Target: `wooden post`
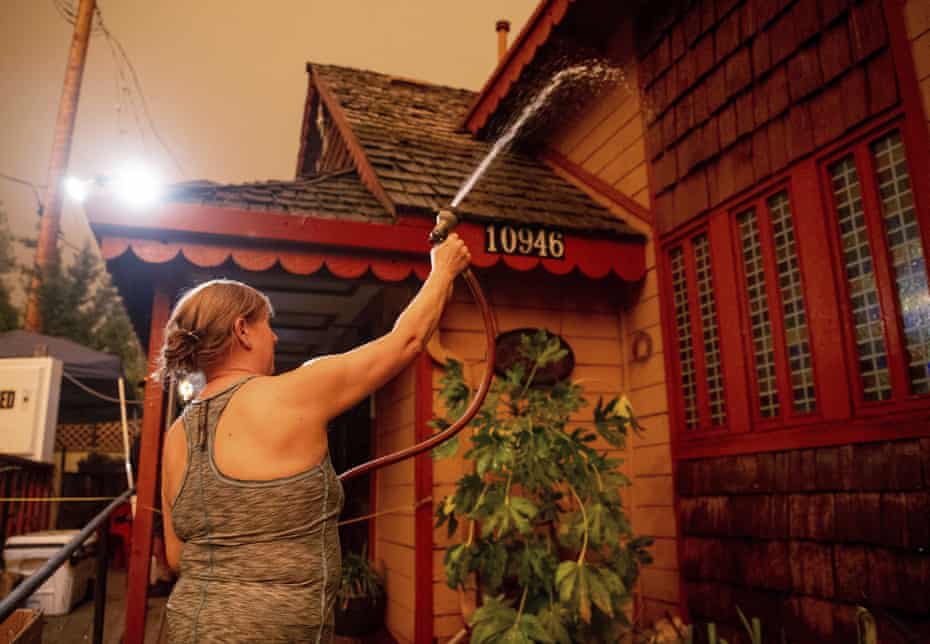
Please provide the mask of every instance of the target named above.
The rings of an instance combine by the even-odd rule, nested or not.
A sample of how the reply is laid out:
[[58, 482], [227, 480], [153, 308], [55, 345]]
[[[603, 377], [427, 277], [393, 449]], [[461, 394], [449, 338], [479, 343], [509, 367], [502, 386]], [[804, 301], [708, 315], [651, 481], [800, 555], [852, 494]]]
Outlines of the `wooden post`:
[[[137, 477], [136, 481], [137, 495], [136, 513], [133, 521], [132, 546], [129, 565], [124, 644], [144, 644], [147, 593], [151, 555], [153, 513], [161, 454], [164, 388], [162, 384], [147, 377], [145, 386], [143, 418]], [[156, 358], [162, 343], [164, 330], [170, 311], [170, 299], [168, 287], [158, 283], [153, 300], [148, 353], [148, 373], [154, 371]]]
[[[414, 606], [415, 618], [415, 642], [433, 642], [433, 504], [429, 502], [418, 506], [415, 511], [415, 602]], [[417, 360], [415, 367], [415, 438], [418, 443], [429, 437], [433, 432], [427, 424], [433, 415], [432, 360], [425, 350]], [[414, 470], [414, 497], [417, 503], [433, 494], [433, 461], [428, 451], [415, 457]]]
[[48, 174], [48, 183], [36, 252], [35, 273], [32, 277], [26, 312], [25, 329], [36, 332], [41, 331], [42, 324], [38, 298], [38, 289], [45, 272], [58, 261], [57, 248], [62, 197], [62, 179], [67, 171], [83, 73], [95, 9], [95, 0], [81, 0], [78, 9], [59, 107]]

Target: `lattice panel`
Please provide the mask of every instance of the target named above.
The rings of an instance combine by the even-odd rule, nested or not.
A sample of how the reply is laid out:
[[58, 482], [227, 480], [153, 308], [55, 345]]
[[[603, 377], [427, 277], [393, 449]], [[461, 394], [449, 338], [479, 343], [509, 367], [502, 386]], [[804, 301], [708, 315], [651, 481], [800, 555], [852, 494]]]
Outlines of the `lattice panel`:
[[767, 299], [764, 262], [755, 209], [751, 209], [737, 216], [740, 233], [749, 312], [757, 381], [759, 413], [765, 418], [779, 416], [780, 408], [776, 372], [774, 341]]
[[707, 386], [712, 420], [715, 425], [723, 425], [726, 421], [726, 414], [716, 307], [713, 286], [713, 279], [710, 258], [709, 240], [706, 233], [692, 238], [695, 261], [697, 289], [702, 327]]
[[793, 409], [802, 414], [816, 410], [816, 396], [814, 374], [800, 270], [788, 193], [784, 191], [771, 196], [767, 201], [771, 224], [784, 323], [785, 341], [791, 380]]
[[670, 258], [676, 326], [683, 398], [685, 427], [689, 429], [697, 428], [699, 422], [697, 403], [696, 375], [689, 303], [688, 288], [684, 253], [681, 247], [670, 250]]
[[835, 212], [840, 230], [842, 251], [853, 319], [861, 382], [864, 398], [868, 401], [886, 400], [892, 397], [886, 349], [882, 325], [882, 314], [875, 281], [874, 268], [862, 201], [860, 183], [853, 155], [849, 155], [830, 167], [830, 171], [835, 202]]
[[908, 354], [908, 375], [913, 394], [930, 393], [930, 298], [925, 261], [918, 222], [916, 216], [904, 148], [899, 132], [895, 132], [871, 144], [886, 235], [895, 277], [895, 282]]
[[[96, 451], [116, 453], [124, 452], [121, 424], [117, 421], [102, 423], [66, 424], [58, 425], [56, 429], [55, 450], [83, 451]], [[130, 441], [139, 433], [139, 421], [129, 421]]]

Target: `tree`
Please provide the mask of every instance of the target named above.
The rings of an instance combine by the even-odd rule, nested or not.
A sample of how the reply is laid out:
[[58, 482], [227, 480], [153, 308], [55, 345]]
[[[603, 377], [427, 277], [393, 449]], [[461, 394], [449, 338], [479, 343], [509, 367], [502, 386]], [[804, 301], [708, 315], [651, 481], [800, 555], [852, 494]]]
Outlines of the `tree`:
[[9, 228], [6, 214], [0, 202], [0, 333], [20, 327], [20, 312], [14, 305], [12, 301], [12, 295], [8, 285], [9, 274], [14, 272], [18, 267], [15, 256], [13, 238]]
[[[647, 549], [653, 539], [634, 535], [621, 502], [620, 489], [632, 483], [617, 467], [623, 462], [592, 446], [599, 438], [613, 449], [623, 449], [629, 429], [640, 430], [627, 400], [599, 400], [593, 412], [594, 429], [566, 429], [570, 416], [585, 404], [579, 384], [563, 382], [547, 388], [533, 384], [537, 370], [564, 357], [557, 338], [542, 333], [523, 337], [520, 350], [523, 360], [508, 368], [503, 378], [497, 378], [472, 426], [471, 447], [464, 456], [474, 462], [474, 471], [458, 480], [455, 492], [437, 505], [437, 528], [446, 523], [452, 539], [460, 523], [467, 524], [467, 539], [446, 549], [445, 570], [448, 586], [462, 588], [471, 574], [477, 575], [485, 602], [472, 616], [472, 643], [616, 642], [631, 626], [625, 613], [640, 566], [653, 560]], [[459, 417], [471, 397], [459, 364], [451, 362], [442, 381], [441, 396], [451, 417]], [[434, 458], [445, 458], [458, 452], [458, 441], [454, 438], [434, 450]], [[449, 426], [447, 418], [433, 421], [437, 429]]]
[[60, 260], [44, 275], [39, 288], [39, 306], [43, 324], [42, 332], [48, 335], [66, 337], [85, 346], [117, 355], [122, 359], [124, 371], [130, 383], [136, 384], [144, 378], [146, 366], [145, 357], [122, 302], [110, 278], [89, 245], [85, 244], [66, 268]]

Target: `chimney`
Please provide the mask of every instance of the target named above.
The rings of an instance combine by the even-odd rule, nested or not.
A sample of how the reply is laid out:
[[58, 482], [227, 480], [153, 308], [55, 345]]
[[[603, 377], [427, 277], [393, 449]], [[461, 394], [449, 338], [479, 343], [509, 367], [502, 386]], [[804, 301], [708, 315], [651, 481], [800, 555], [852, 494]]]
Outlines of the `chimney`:
[[510, 22], [507, 20], [499, 20], [496, 24], [496, 31], [498, 35], [498, 60], [501, 61], [505, 57], [508, 47], [508, 34], [510, 30]]

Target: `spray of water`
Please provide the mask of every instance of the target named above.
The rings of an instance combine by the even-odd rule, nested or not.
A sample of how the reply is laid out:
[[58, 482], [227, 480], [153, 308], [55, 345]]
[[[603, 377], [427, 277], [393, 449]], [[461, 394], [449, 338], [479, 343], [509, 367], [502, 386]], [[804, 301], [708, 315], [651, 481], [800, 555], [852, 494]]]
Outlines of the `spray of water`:
[[547, 102], [553, 93], [565, 83], [583, 80], [608, 82], [625, 80], [623, 70], [600, 62], [575, 65], [564, 69], [555, 74], [547, 84], [524, 109], [517, 119], [511, 124], [500, 138], [496, 141], [487, 155], [464, 183], [451, 203], [451, 208], [456, 208], [469, 193], [495, 160], [511, 143], [524, 126]]

